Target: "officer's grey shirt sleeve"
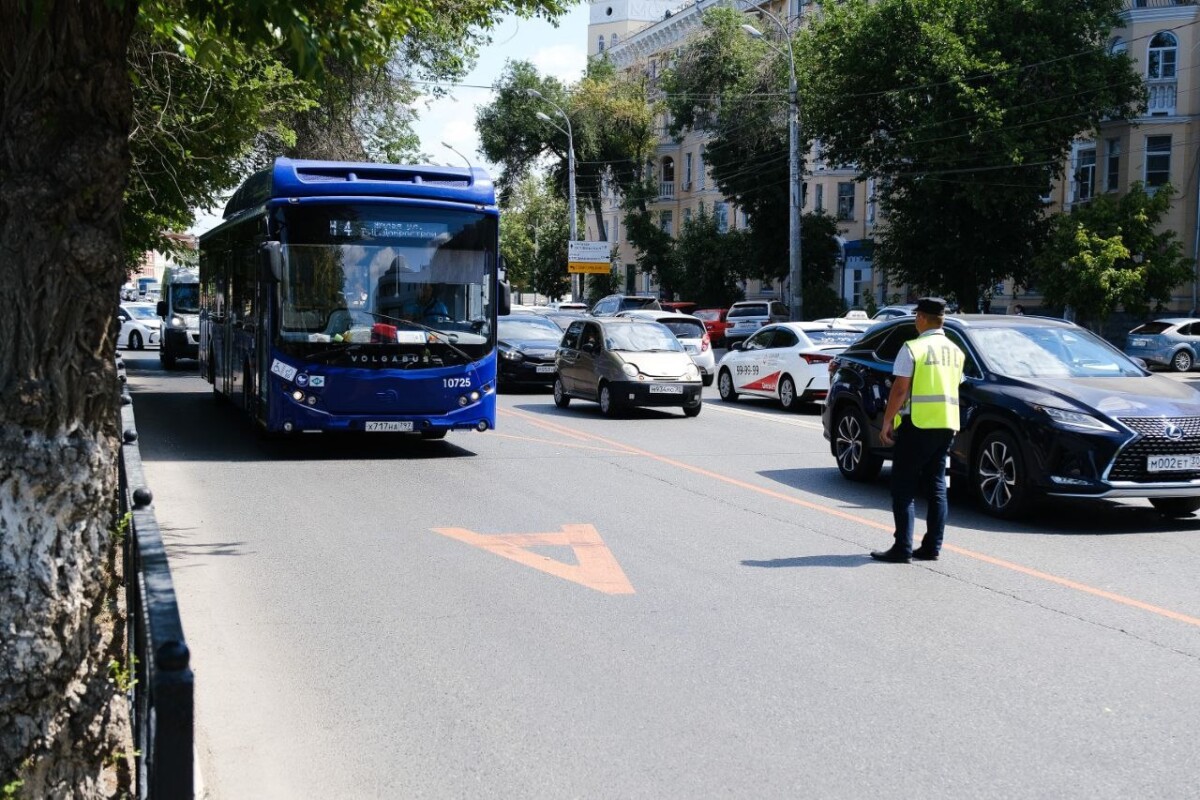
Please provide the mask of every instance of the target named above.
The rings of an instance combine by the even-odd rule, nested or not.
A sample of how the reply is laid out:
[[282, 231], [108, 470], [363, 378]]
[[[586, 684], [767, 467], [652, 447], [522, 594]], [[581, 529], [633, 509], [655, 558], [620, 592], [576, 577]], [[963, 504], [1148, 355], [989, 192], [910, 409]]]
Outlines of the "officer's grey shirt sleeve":
[[910, 349], [905, 345], [900, 348], [894, 363], [892, 374], [897, 377], [905, 377], [912, 378], [914, 370], [914, 363]]

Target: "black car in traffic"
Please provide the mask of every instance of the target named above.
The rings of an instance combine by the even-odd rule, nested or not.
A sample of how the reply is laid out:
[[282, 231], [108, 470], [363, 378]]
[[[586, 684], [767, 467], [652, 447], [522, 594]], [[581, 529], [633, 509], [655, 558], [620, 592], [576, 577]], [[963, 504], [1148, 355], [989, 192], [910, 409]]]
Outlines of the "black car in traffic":
[[555, 378], [555, 354], [563, 333], [561, 328], [543, 314], [527, 313], [499, 316], [498, 321], [498, 386], [503, 389], [518, 386], [551, 386]]
[[[951, 448], [949, 470], [954, 489], [964, 484], [988, 513], [1007, 518], [1021, 516], [1041, 497], [1146, 498], [1164, 514], [1183, 515], [1200, 509], [1200, 393], [1192, 387], [1149, 372], [1103, 340], [1080, 327], [1062, 320], [1027, 316], [965, 315], [946, 317], [945, 332], [965, 352], [967, 361], [960, 393], [961, 430]], [[823, 417], [824, 431], [841, 474], [852, 480], [873, 480], [891, 453], [878, 439], [890, 388], [893, 363], [903, 343], [917, 336], [913, 317], [901, 317], [874, 327], [831, 362], [831, 383]]]

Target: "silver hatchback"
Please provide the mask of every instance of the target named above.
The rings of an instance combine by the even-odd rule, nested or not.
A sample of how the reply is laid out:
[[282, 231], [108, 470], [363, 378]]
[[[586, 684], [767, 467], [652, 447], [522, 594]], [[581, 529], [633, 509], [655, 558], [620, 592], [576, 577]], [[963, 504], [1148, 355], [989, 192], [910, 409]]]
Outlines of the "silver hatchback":
[[1167, 366], [1179, 372], [1191, 371], [1200, 356], [1200, 318], [1169, 318], [1146, 323], [1133, 329], [1128, 335], [1124, 351], [1126, 355], [1141, 359], [1150, 365]]
[[701, 373], [670, 329], [656, 322], [620, 317], [572, 320], [564, 334], [556, 355], [556, 372], [553, 390], [555, 403], [560, 408], [566, 408], [574, 397], [597, 401], [604, 416], [616, 416], [623, 407], [647, 406], [680, 406], [688, 417], [701, 413]]

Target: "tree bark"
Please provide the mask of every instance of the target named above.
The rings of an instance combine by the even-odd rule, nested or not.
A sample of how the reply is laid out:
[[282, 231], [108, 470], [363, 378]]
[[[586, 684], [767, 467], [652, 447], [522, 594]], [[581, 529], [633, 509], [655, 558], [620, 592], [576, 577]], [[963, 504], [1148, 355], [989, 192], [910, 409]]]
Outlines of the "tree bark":
[[126, 51], [137, 13], [137, 0], [0, 0], [0, 281], [0, 467], [0, 788], [21, 779], [18, 797], [90, 797], [116, 794], [112, 765], [123, 746], [124, 706], [106, 675], [108, 657], [125, 658], [113, 641], [111, 564], [117, 561], [111, 536], [118, 430], [113, 312], [123, 278], [120, 217], [129, 164], [128, 140], [132, 107]]

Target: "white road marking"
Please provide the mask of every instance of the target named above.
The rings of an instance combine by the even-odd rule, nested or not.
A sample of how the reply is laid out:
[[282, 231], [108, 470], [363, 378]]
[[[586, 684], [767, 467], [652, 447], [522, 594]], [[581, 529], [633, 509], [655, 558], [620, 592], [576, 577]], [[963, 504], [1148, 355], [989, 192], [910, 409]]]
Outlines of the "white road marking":
[[750, 417], [782, 424], [822, 431], [824, 426], [820, 423], [816, 423], [801, 419], [790, 418], [779, 414], [768, 414], [735, 407], [723, 401], [707, 401], [703, 404], [706, 410], [713, 410]]

